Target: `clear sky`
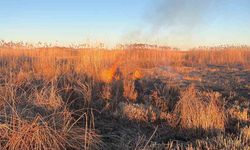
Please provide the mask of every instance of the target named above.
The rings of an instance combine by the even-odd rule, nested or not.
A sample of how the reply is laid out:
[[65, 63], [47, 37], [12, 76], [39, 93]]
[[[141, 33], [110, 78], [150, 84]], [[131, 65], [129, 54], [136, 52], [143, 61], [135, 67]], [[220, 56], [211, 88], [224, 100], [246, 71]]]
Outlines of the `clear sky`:
[[137, 42], [167, 45], [183, 48], [188, 48], [203, 45], [238, 44], [245, 44], [250, 45], [250, 0], [0, 0], [0, 39], [9, 41], [40, 42], [44, 42], [65, 44], [91, 42], [104, 42], [108, 45], [114, 45], [118, 43], [130, 43]]

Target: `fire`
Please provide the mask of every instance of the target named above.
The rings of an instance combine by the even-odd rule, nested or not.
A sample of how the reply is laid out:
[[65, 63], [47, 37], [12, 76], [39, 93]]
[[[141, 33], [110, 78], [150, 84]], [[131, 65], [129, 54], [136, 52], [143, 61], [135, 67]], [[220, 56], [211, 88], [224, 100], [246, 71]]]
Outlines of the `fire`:
[[123, 62], [122, 61], [121, 56], [116, 59], [111, 67], [102, 71], [101, 74], [101, 80], [104, 82], [109, 83], [113, 81], [114, 80], [120, 80], [122, 75], [120, 70], [119, 67], [120, 66], [121, 66]]
[[[104, 82], [109, 83], [113, 81], [121, 80], [122, 78], [122, 74], [118, 66], [117, 68], [115, 67], [111, 67], [111, 68], [104, 70], [101, 72], [101, 80]], [[143, 76], [142, 72], [139, 70], [134, 70], [136, 71], [132, 72], [133, 73], [129, 75], [131, 76], [128, 76], [129, 78], [134, 80], [141, 79]]]
[[142, 72], [138, 70], [137, 69], [134, 73], [133, 71], [133, 76], [132, 77], [134, 80], [142, 78], [143, 76]]
[[115, 72], [116, 69], [114, 68], [109, 68], [111, 69], [103, 70], [101, 73], [101, 80], [107, 83], [108, 83], [112, 82]]
[[[121, 80], [123, 75], [120, 69], [120, 67], [124, 65], [122, 59], [120, 58], [118, 58], [115, 62], [110, 68], [106, 69], [103, 70], [100, 75], [101, 76], [101, 80], [106, 83], [109, 83], [113, 81]], [[137, 69], [133, 72], [132, 73], [132, 77], [131, 74], [127, 77], [134, 80], [135, 80], [139, 79], [143, 77], [143, 75], [141, 71]]]

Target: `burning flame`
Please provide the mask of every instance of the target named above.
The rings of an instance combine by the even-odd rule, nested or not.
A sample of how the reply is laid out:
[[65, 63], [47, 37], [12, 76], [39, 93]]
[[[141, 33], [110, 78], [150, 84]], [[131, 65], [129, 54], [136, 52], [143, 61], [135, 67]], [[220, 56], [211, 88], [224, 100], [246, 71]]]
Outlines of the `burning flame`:
[[[102, 71], [100, 75], [102, 81], [106, 83], [109, 83], [113, 81], [121, 80], [122, 78], [122, 73], [120, 69], [121, 65], [122, 67], [122, 63], [121, 59], [118, 59], [111, 67]], [[134, 79], [132, 80], [136, 80], [142, 78], [143, 76], [142, 72], [140, 70], [136, 70], [130, 74], [129, 78]]]
[[115, 68], [112, 68], [105, 70], [101, 72], [101, 80], [107, 83], [108, 83], [112, 82], [115, 72], [116, 69]]
[[137, 70], [133, 72], [133, 74], [132, 78], [135, 80], [142, 78], [143, 76], [142, 72], [138, 70]]
[[[111, 67], [111, 68], [104, 70], [101, 72], [101, 80], [106, 83], [109, 83], [113, 81], [121, 80], [122, 76], [122, 74], [118, 66], [117, 68], [115, 67]], [[132, 80], [137, 80], [142, 78], [143, 76], [142, 72], [140, 70], [136, 70], [130, 74], [129, 78], [134, 79]]]
[[121, 64], [121, 61], [117, 60], [119, 61], [115, 61], [115, 62], [110, 68], [106, 69], [101, 72], [101, 80], [104, 82], [109, 83], [115, 80], [120, 80], [121, 78], [121, 72], [118, 66]]

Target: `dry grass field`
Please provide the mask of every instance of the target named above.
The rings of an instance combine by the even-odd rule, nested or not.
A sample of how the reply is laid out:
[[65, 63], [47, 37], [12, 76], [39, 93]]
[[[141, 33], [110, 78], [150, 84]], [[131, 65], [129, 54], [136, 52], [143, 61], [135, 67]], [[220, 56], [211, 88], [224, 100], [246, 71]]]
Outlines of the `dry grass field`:
[[108, 50], [102, 49], [84, 49], [65, 47], [41, 47], [37, 48], [6, 43], [2, 43], [0, 49], [0, 149], [17, 150], [77, 149], [112, 149], [116, 150], [139, 149], [226, 149], [250, 149], [250, 121], [249, 117], [250, 109], [250, 47], [244, 46], [234, 46], [192, 49], [188, 51], [168, 50], [158, 50], [149, 48], [141, 49], [136, 48]]

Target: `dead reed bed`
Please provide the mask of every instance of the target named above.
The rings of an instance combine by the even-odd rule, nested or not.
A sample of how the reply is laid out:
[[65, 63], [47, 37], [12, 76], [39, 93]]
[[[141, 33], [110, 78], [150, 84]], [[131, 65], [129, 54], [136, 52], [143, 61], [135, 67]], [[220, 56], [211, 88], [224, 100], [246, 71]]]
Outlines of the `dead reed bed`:
[[[22, 149], [26, 150], [35, 149], [39, 150], [52, 149], [240, 149], [249, 148], [249, 109], [242, 111], [225, 107], [226, 100], [220, 93], [213, 91], [202, 91], [197, 87], [192, 86], [183, 88], [171, 85], [163, 79], [149, 76], [142, 70], [158, 68], [164, 70], [167, 66], [170, 73], [175, 67], [191, 67], [212, 65], [229, 67], [233, 65], [249, 66], [250, 60], [250, 52], [248, 47], [238, 47], [214, 48], [184, 51], [168, 50], [132, 49], [119, 50], [85, 49], [54, 47], [21, 47], [23, 48], [0, 46], [0, 149]], [[230, 120], [237, 120], [232, 125]]]

